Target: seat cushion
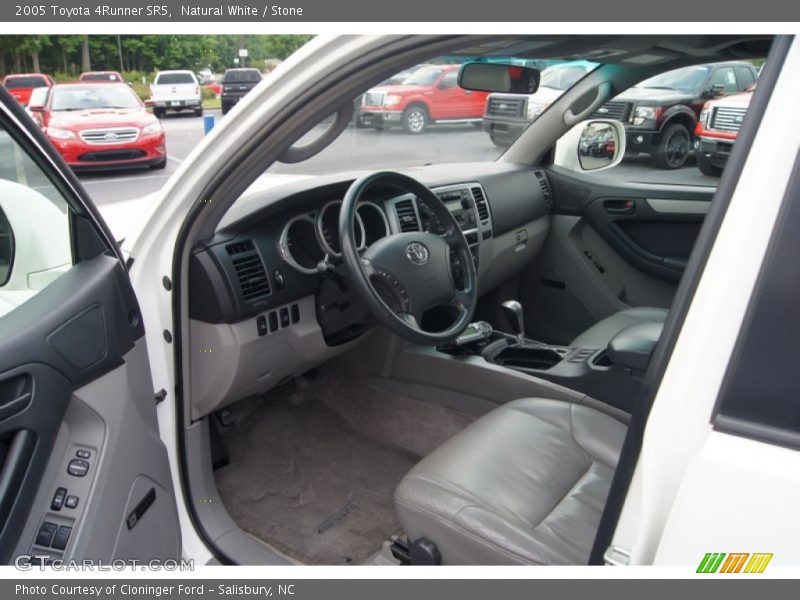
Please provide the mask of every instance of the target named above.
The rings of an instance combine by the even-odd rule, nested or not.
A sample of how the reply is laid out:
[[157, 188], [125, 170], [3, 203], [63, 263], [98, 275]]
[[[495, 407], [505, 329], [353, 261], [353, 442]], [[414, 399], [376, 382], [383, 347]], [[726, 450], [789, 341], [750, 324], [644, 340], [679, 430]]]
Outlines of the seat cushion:
[[445, 564], [517, 564], [568, 565], [587, 564], [627, 427], [612, 417], [593, 409], [569, 402], [543, 399], [521, 399], [507, 404], [485, 415], [448, 441], [416, 465], [404, 478], [396, 490], [395, 503], [399, 518], [410, 541], [425, 537], [437, 545]]
[[668, 314], [667, 309], [648, 307], [637, 307], [620, 311], [600, 321], [573, 340], [569, 346], [573, 347], [589, 349], [605, 348], [614, 336], [629, 326], [647, 322], [664, 323]]

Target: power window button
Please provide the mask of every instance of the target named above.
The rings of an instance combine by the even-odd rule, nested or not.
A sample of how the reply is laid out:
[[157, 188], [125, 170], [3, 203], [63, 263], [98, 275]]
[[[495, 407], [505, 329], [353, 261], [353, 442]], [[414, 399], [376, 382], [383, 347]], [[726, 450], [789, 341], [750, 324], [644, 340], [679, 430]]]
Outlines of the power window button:
[[36, 539], [36, 544], [45, 547], [50, 547], [55, 533], [58, 527], [56, 524], [49, 522], [44, 522], [40, 527]]
[[72, 529], [71, 527], [63, 526], [59, 526], [53, 538], [52, 542], [52, 546], [54, 549], [63, 550], [66, 548]]

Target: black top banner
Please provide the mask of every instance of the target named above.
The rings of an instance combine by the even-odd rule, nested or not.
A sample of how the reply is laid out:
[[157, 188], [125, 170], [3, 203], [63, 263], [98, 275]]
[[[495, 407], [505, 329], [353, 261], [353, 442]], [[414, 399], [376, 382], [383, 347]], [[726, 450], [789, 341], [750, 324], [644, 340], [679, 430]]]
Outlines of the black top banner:
[[289, 0], [276, 4], [262, 0], [154, 0], [151, 4], [138, 0], [118, 0], [110, 2], [91, 0], [13, 0], [0, 3], [0, 20], [7, 22], [277, 22], [440, 22], [444, 23], [569, 21], [588, 22], [641, 22], [645, 21], [672, 22], [800, 22], [800, 3], [783, 0], [707, 0], [701, 3], [694, 0], [668, 0], [656, 2], [645, 2], [641, 0], [572, 0], [564, 3], [554, 0], [492, 0], [488, 2], [469, 0], [432, 2], [428, 0], [404, 0], [400, 2], [353, 0]]

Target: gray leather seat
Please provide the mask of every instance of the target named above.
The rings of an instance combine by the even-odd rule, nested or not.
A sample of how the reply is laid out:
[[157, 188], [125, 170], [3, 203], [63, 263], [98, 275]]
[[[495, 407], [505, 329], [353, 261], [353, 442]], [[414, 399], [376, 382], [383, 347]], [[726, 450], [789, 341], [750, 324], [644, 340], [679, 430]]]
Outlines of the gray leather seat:
[[587, 563], [626, 431], [625, 424], [597, 410], [565, 401], [538, 399], [521, 399], [509, 403], [487, 414], [449, 440], [415, 466], [399, 484], [395, 496], [397, 513], [410, 541], [425, 537], [435, 543], [442, 555], [444, 564], [512, 564], [571, 565]]
[[573, 340], [570, 346], [580, 348], [605, 348], [615, 335], [630, 326], [650, 322], [664, 324], [668, 314], [667, 309], [648, 307], [635, 307], [620, 311], [600, 321]]

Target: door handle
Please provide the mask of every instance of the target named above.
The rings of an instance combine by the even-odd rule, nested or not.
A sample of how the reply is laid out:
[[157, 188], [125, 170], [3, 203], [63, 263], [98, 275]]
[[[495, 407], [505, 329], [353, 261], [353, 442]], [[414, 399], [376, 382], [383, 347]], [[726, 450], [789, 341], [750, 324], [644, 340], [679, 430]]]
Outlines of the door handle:
[[603, 202], [603, 206], [606, 213], [611, 214], [635, 214], [635, 201], [628, 199], [615, 199], [613, 200], [606, 200]]

